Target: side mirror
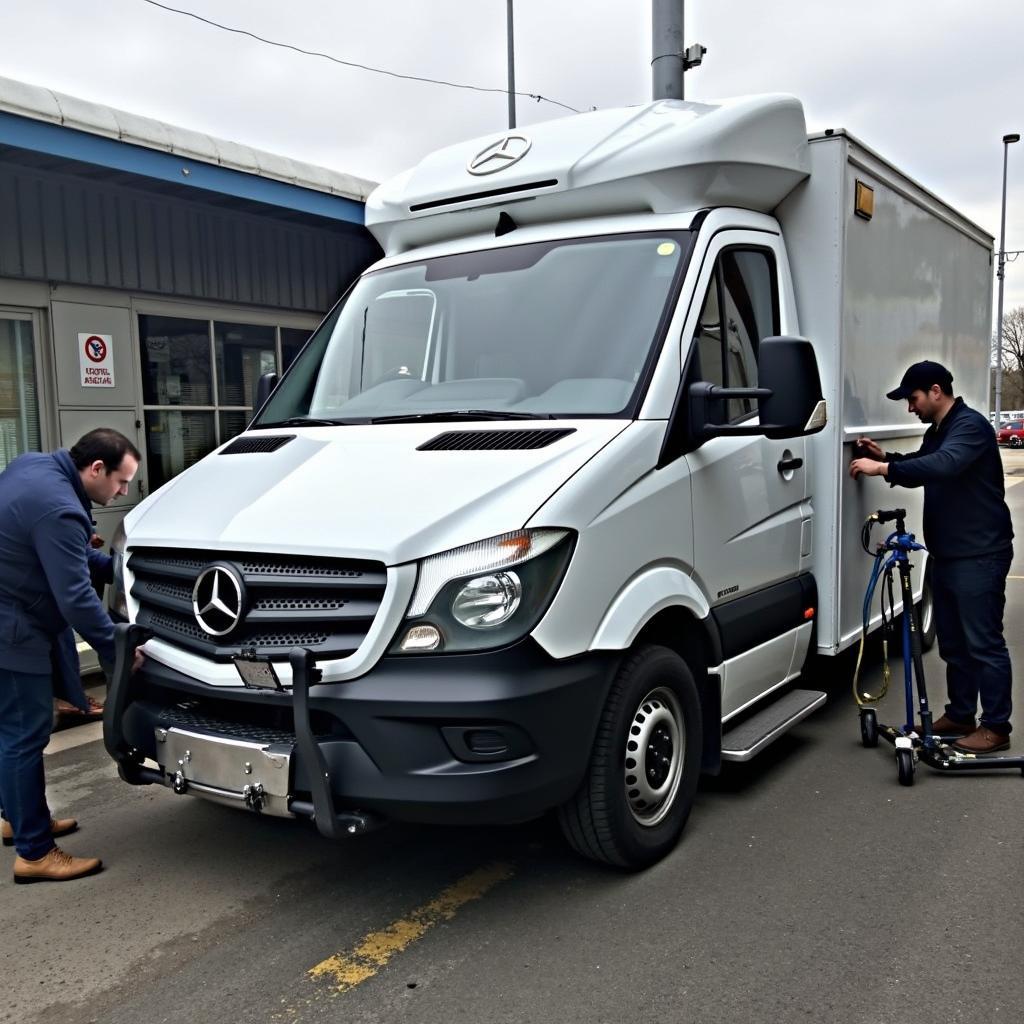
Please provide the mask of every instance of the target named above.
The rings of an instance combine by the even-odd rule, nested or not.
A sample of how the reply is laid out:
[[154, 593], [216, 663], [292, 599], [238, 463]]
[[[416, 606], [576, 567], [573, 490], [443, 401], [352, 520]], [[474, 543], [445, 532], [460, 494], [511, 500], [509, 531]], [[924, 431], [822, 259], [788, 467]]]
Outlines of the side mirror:
[[[776, 439], [803, 436], [821, 431], [828, 422], [815, 355], [809, 340], [793, 337], [768, 337], [760, 343], [758, 358], [759, 388], [725, 388], [705, 382], [692, 383], [688, 393], [690, 436], [697, 445], [712, 437], [761, 435]], [[722, 422], [722, 404], [735, 399], [754, 399], [758, 401], [759, 424], [728, 424]]]
[[253, 407], [254, 413], [260, 410], [269, 398], [276, 387], [280, 376], [274, 372], [262, 374], [258, 380], [255, 392]]
[[815, 353], [808, 339], [792, 337], [770, 337], [763, 340], [759, 348], [758, 363], [759, 385], [770, 393], [759, 402], [760, 423], [763, 433], [770, 438], [781, 439], [808, 435], [821, 431], [827, 423], [826, 410]]

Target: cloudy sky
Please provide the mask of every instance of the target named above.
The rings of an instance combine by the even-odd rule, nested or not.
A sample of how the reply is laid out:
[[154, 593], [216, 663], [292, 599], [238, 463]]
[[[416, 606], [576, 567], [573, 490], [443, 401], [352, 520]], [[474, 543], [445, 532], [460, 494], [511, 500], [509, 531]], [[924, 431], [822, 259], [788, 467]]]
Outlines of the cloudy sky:
[[[845, 127], [998, 238], [1003, 134], [1024, 130], [1024, 1], [1015, 0], [687, 0], [685, 37], [709, 47], [704, 65], [686, 76], [687, 98], [704, 100], [753, 92], [788, 91], [803, 99], [809, 128]], [[0, 74], [379, 181], [411, 164], [434, 147], [506, 127], [505, 96], [399, 80], [271, 47], [135, 0], [0, 0]], [[165, 0], [171, 6], [303, 48], [399, 72], [499, 89], [506, 83], [504, 0]], [[515, 0], [517, 88], [581, 109], [641, 103], [650, 96], [650, 0]], [[1024, 141], [1011, 147], [1006, 250], [1024, 249]], [[1006, 269], [1006, 307], [1024, 305], [1024, 256]], [[520, 125], [566, 113], [556, 105], [519, 99]]]

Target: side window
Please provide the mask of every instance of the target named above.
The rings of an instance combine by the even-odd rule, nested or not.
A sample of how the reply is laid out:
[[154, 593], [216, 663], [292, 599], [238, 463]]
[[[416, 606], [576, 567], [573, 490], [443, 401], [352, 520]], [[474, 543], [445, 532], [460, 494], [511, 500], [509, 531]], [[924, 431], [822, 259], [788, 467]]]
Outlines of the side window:
[[[696, 336], [703, 379], [727, 387], [744, 388], [757, 386], [757, 356], [761, 339], [779, 333], [777, 288], [774, 259], [771, 253], [763, 249], [727, 249], [719, 256], [704, 304]], [[756, 413], [757, 405], [754, 399], [739, 399], [729, 401], [727, 422], [736, 422]]]
[[722, 336], [718, 289], [718, 273], [717, 268], [709, 284], [695, 338], [697, 344], [700, 361], [700, 373], [701, 379], [724, 387], [725, 379], [722, 349]]

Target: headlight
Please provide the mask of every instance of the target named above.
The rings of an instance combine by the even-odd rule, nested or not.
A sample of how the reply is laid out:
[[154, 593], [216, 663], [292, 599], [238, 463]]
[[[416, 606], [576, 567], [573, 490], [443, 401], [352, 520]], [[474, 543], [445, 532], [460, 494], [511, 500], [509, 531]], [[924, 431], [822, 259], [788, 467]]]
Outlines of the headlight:
[[567, 568], [576, 535], [561, 529], [520, 530], [426, 558], [420, 565], [417, 587], [391, 653], [463, 652], [508, 645], [530, 632], [547, 609]]
[[128, 620], [128, 612], [124, 578], [124, 551], [126, 543], [126, 533], [123, 522], [118, 524], [111, 542], [111, 548], [113, 563], [113, 585], [109, 604], [112, 612], [122, 619]]

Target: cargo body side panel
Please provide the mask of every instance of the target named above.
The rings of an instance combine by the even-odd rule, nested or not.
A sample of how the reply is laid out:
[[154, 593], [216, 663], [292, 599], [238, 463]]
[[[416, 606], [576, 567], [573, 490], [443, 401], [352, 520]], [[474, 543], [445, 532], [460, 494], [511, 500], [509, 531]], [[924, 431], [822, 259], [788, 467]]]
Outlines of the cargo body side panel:
[[[871, 563], [860, 549], [859, 530], [868, 513], [881, 507], [907, 507], [910, 528], [920, 534], [923, 493], [918, 489], [891, 489], [880, 477], [853, 482], [846, 471], [858, 434], [872, 436], [885, 450], [912, 451], [918, 447], [924, 428], [902, 403], [884, 398], [909, 364], [926, 357], [945, 363], [954, 372], [954, 389], [971, 406], [986, 412], [991, 290], [991, 237], [853, 138], [841, 133], [811, 140], [812, 174], [778, 209], [790, 255], [802, 330], [815, 344], [829, 406], [830, 428], [810, 440], [815, 449], [815, 572], [821, 597], [818, 643], [820, 653], [835, 653], [855, 642], [861, 629], [862, 598]], [[859, 180], [874, 189], [874, 215], [869, 221], [854, 213], [856, 184]]]

